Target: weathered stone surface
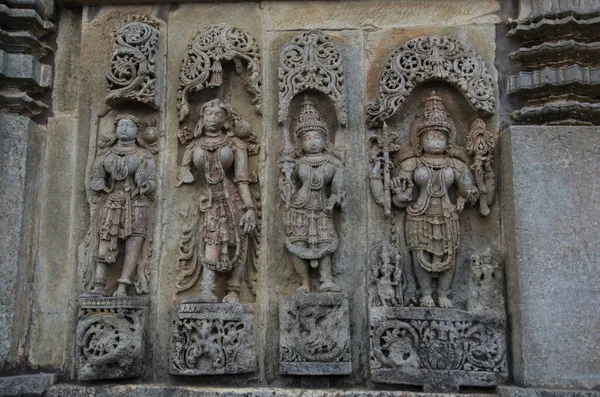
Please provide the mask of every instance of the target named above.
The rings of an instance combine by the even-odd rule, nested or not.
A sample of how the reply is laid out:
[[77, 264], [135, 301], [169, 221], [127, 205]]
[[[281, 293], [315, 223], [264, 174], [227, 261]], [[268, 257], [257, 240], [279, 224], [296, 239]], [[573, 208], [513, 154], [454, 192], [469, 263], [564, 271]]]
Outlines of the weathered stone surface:
[[505, 323], [503, 317], [494, 313], [471, 313], [459, 310], [428, 308], [400, 307], [392, 308], [376, 307], [371, 309], [371, 342], [372, 346], [371, 367], [373, 381], [384, 383], [423, 385], [426, 391], [456, 389], [460, 386], [494, 386], [506, 380], [507, 374]]
[[534, 388], [525, 388], [506, 386], [501, 386], [497, 388], [500, 397], [600, 397], [600, 391], [567, 390], [546, 389]]
[[77, 325], [76, 338], [77, 378], [81, 380], [115, 379], [135, 377], [140, 375], [144, 361], [144, 341], [145, 325], [147, 321], [148, 303], [147, 299], [129, 297], [121, 298], [89, 297], [80, 297], [78, 301], [79, 307], [79, 321]]
[[508, 176], [502, 190], [506, 259], [507, 297], [510, 316], [513, 374], [519, 384], [532, 387], [595, 388], [600, 387], [600, 312], [590, 307], [600, 300], [600, 273], [598, 266], [600, 231], [600, 192], [597, 187], [600, 173], [600, 127], [526, 127], [510, 127], [501, 137], [501, 154], [502, 174]]
[[48, 388], [57, 382], [57, 374], [41, 374], [5, 377], [0, 377], [0, 397], [19, 396], [42, 396]]
[[352, 370], [350, 351], [351, 341], [349, 327], [348, 299], [346, 293], [298, 293], [280, 299], [279, 313], [280, 325], [280, 373], [292, 375], [333, 375], [350, 374]]
[[177, 304], [173, 306], [173, 327], [171, 349], [171, 374], [178, 375], [210, 375], [244, 373], [256, 371], [257, 367], [255, 344], [255, 337], [252, 326], [253, 318], [253, 310], [249, 304], [216, 304], [204, 303], [202, 304]]
[[4, 81], [6, 85], [25, 87], [37, 90], [51, 87], [52, 82], [51, 77], [51, 66], [39, 63], [34, 56], [23, 54], [13, 54], [0, 50], [0, 81]]

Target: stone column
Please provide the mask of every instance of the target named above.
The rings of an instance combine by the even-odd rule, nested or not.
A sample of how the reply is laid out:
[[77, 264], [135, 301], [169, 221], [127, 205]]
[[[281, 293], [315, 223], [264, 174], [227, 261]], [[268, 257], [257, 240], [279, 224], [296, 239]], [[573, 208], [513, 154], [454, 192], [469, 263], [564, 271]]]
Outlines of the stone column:
[[511, 60], [520, 62], [522, 71], [508, 79], [508, 93], [525, 100], [525, 106], [511, 113], [515, 122], [526, 125], [510, 127], [501, 137], [502, 191], [503, 229], [508, 256], [507, 261], [508, 302], [511, 328], [512, 358], [512, 373], [517, 384], [529, 389], [503, 388], [504, 395], [538, 394], [545, 388], [591, 389], [600, 387], [600, 312], [596, 309], [600, 298], [600, 253], [597, 243], [600, 237], [600, 194], [595, 187], [600, 181], [600, 69], [598, 63], [600, 40], [600, 3], [592, 1], [521, 0], [519, 16], [508, 35], [522, 42], [521, 48], [510, 55]]

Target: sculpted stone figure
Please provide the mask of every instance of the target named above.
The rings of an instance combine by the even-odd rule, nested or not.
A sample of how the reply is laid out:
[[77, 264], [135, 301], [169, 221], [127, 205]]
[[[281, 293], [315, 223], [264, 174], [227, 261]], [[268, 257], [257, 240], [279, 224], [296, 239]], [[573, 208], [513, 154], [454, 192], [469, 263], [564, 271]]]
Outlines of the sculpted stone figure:
[[94, 162], [91, 174], [90, 188], [100, 196], [93, 218], [98, 240], [97, 254], [95, 258], [95, 275], [89, 295], [105, 295], [108, 267], [116, 262], [120, 252], [123, 256], [122, 269], [117, 288], [112, 296], [119, 297], [127, 296], [127, 287], [134, 282], [134, 275], [137, 269], [136, 288], [138, 293], [147, 292], [147, 279], [146, 258], [141, 257], [149, 230], [150, 221], [149, 208], [151, 198], [157, 187], [156, 176], [156, 164], [150, 144], [157, 139], [157, 134], [147, 129], [143, 135], [139, 133], [141, 122], [136, 117], [129, 115], [121, 115], [115, 119], [116, 134], [102, 145], [104, 149], [99, 153]]
[[309, 263], [311, 268], [319, 268], [320, 280], [319, 292], [337, 292], [341, 289], [333, 282], [331, 256], [337, 250], [338, 238], [333, 221], [333, 213], [334, 207], [343, 205], [345, 197], [342, 175], [343, 164], [341, 155], [337, 154], [328, 141], [328, 130], [313, 102], [306, 97], [302, 103], [296, 131], [296, 148], [291, 156], [284, 153], [282, 164], [281, 194], [286, 206], [285, 222], [286, 247], [295, 257], [294, 266], [301, 279], [301, 285], [296, 291], [301, 292], [310, 292]]
[[214, 294], [216, 273], [228, 273], [227, 293], [223, 299], [225, 303], [238, 303], [241, 282], [246, 270], [250, 242], [249, 236], [255, 237], [257, 224], [257, 212], [249, 185], [248, 151], [250, 144], [237, 136], [248, 132], [247, 123], [240, 120], [236, 112], [228, 105], [217, 98], [204, 104], [201, 109], [201, 116], [190, 143], [186, 146], [179, 176], [180, 183], [188, 184], [197, 181], [200, 186], [197, 199], [197, 211], [192, 211], [197, 217], [193, 216], [192, 226], [183, 232], [180, 249], [180, 271], [178, 276], [177, 289], [182, 292], [192, 287], [201, 278], [199, 295], [186, 300], [186, 302], [216, 302], [219, 298]]
[[[413, 156], [405, 159], [397, 166], [396, 175], [391, 179], [389, 188], [392, 192], [392, 203], [397, 207], [406, 208], [407, 213], [405, 223], [407, 246], [411, 252], [416, 278], [422, 294], [420, 306], [434, 307], [432, 279], [437, 279], [437, 298], [440, 307], [449, 308], [454, 306], [449, 298], [455, 270], [455, 266], [460, 234], [459, 215], [467, 201], [474, 205], [479, 196], [479, 192], [465, 163], [452, 155], [451, 128], [446, 115], [441, 98], [434, 93], [426, 101], [425, 108], [412, 133]], [[371, 190], [376, 200], [382, 203], [385, 188], [381, 174], [383, 166], [388, 167], [382, 159], [377, 159], [370, 177]], [[450, 188], [456, 187], [456, 202], [451, 199]]]
[[378, 306], [391, 307], [403, 305], [403, 294], [404, 278], [402, 272], [401, 261], [401, 257], [391, 245], [384, 241], [374, 245], [370, 252], [370, 307]]

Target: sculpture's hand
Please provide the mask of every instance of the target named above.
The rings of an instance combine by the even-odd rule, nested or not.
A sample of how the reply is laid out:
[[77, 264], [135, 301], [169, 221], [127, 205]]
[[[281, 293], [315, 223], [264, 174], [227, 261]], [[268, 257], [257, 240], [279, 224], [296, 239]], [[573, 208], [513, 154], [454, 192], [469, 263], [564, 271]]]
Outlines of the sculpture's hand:
[[156, 190], [156, 181], [150, 180], [149, 181], [143, 182], [140, 187], [140, 193], [143, 195], [148, 195], [152, 193]]
[[479, 190], [474, 186], [469, 186], [466, 191], [467, 195], [466, 199], [473, 205], [475, 204], [479, 197]]
[[194, 177], [190, 170], [190, 168], [186, 166], [182, 167], [181, 167], [178, 179], [179, 179], [179, 181], [178, 186], [182, 184], [183, 183], [191, 183], [194, 181]]
[[91, 189], [95, 191], [102, 191], [106, 189], [104, 178], [94, 178], [91, 180], [90, 187]]
[[391, 188], [395, 193], [399, 200], [403, 202], [408, 202], [412, 200], [413, 189], [414, 185], [412, 181], [409, 179], [397, 177], [390, 180]]
[[247, 234], [253, 231], [256, 227], [256, 218], [255, 211], [252, 209], [248, 209], [244, 215], [243, 216], [240, 222], [240, 227], [241, 227], [244, 234]]

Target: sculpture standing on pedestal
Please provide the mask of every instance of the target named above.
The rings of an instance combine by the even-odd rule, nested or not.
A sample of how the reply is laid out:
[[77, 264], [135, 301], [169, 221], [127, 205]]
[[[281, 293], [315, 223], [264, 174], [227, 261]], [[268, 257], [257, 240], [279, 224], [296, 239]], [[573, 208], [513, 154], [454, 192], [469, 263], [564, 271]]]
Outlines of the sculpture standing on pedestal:
[[[467, 201], [474, 205], [480, 195], [466, 164], [461, 160], [452, 156], [451, 128], [441, 99], [434, 92], [427, 100], [422, 114], [411, 134], [414, 155], [402, 161], [398, 168], [396, 176], [391, 180], [389, 188], [393, 192], [392, 203], [398, 207], [407, 209], [405, 225], [407, 243], [412, 255], [415, 274], [421, 291], [420, 306], [434, 307], [432, 283], [433, 278], [438, 278], [437, 293], [439, 307], [451, 308], [453, 304], [449, 298], [454, 274], [460, 234], [459, 215]], [[381, 174], [382, 160], [378, 159], [372, 171], [370, 179], [371, 191], [378, 202], [383, 202], [384, 186]], [[457, 191], [456, 203], [451, 202], [449, 191], [452, 186], [456, 186]]]
[[138, 293], [147, 292], [148, 276], [146, 266], [147, 258], [141, 254], [148, 251], [144, 246], [151, 240], [146, 236], [150, 230], [149, 202], [157, 186], [154, 155], [149, 146], [159, 135], [152, 132], [156, 128], [147, 129], [143, 137], [137, 134], [142, 124], [135, 116], [123, 115], [116, 118], [116, 135], [103, 145], [105, 149], [96, 157], [91, 174], [90, 188], [101, 195], [94, 213], [93, 220], [98, 238], [98, 249], [95, 258], [95, 275], [89, 295], [104, 295], [107, 281], [107, 267], [117, 261], [120, 242], [124, 243], [121, 277], [117, 281], [119, 286], [112, 296], [119, 297], [127, 296], [127, 287], [133, 283], [134, 275], [137, 269], [135, 286]]
[[306, 97], [302, 103], [295, 134], [296, 138], [295, 153], [285, 153], [282, 162], [281, 194], [286, 206], [285, 224], [286, 244], [288, 251], [295, 255], [294, 264], [302, 283], [297, 292], [310, 292], [309, 263], [312, 268], [319, 268], [321, 292], [337, 292], [341, 289], [333, 282], [331, 256], [336, 251], [338, 244], [338, 237], [333, 224], [333, 211], [335, 206], [342, 206], [345, 198], [342, 175], [343, 164], [342, 157], [331, 148], [328, 139], [328, 130], [313, 102]]
[[[230, 303], [238, 303], [242, 278], [246, 271], [247, 261], [253, 259], [249, 253], [249, 245], [255, 245], [254, 239], [257, 225], [257, 211], [249, 186], [248, 150], [251, 144], [236, 136], [246, 134], [249, 130], [247, 123], [243, 122], [228, 104], [216, 99], [203, 104], [201, 111], [201, 118], [197, 125], [191, 141], [186, 147], [179, 176], [180, 183], [193, 183], [197, 178], [201, 188], [198, 192], [197, 209], [192, 209], [192, 220], [189, 227], [183, 231], [180, 247], [180, 270], [177, 280], [177, 289], [182, 292], [192, 287], [202, 275], [199, 295], [190, 299], [186, 302], [216, 302], [218, 299], [214, 293], [216, 272], [229, 273], [227, 289], [223, 302]], [[192, 172], [193, 167], [197, 171], [195, 176]], [[186, 136], [182, 136], [183, 141], [188, 140]]]

